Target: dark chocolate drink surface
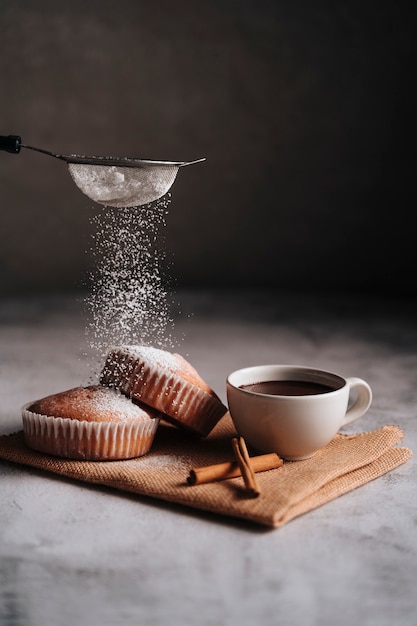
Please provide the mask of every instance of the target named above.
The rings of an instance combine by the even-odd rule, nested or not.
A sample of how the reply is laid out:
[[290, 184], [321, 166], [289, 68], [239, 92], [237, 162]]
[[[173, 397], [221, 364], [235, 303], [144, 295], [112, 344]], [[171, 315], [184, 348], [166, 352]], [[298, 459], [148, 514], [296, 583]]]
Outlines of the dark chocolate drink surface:
[[241, 385], [241, 389], [258, 393], [272, 395], [297, 396], [314, 395], [332, 392], [334, 388], [324, 384], [310, 381], [288, 380], [279, 380], [275, 381], [268, 381], [256, 383]]

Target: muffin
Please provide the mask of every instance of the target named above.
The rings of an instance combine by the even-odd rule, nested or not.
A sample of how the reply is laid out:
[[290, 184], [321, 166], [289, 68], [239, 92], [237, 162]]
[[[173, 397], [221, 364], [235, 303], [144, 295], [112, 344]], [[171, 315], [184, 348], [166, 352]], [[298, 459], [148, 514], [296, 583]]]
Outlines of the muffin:
[[82, 460], [114, 460], [138, 457], [147, 453], [151, 448], [160, 417], [156, 411], [132, 402], [117, 390], [99, 385], [92, 385], [87, 387], [78, 387], [49, 396], [25, 405], [22, 410], [23, 430], [26, 444], [33, 449], [56, 456]]
[[115, 347], [109, 351], [100, 378], [100, 383], [117, 389], [133, 400], [142, 403], [162, 413], [163, 418], [177, 426], [184, 428], [200, 436], [206, 436], [225, 413], [227, 409], [216, 394], [191, 365], [180, 355], [171, 353], [157, 348], [134, 345]]

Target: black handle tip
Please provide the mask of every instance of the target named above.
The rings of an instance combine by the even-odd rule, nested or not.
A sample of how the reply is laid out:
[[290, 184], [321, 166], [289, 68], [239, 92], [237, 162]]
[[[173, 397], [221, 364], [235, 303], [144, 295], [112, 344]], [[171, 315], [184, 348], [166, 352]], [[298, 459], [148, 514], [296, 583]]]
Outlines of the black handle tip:
[[21, 137], [16, 135], [9, 135], [7, 136], [0, 136], [0, 149], [7, 152], [16, 154], [20, 152], [21, 146]]

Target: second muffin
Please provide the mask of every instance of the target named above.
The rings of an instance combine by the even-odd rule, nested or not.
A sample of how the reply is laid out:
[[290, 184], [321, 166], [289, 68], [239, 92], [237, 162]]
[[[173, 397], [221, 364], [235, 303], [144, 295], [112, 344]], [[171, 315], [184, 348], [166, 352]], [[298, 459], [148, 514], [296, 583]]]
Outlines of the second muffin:
[[116, 390], [97, 385], [92, 385], [87, 387], [78, 387], [49, 396], [25, 405], [22, 410], [23, 427], [26, 444], [35, 450], [66, 458], [84, 460], [115, 460], [142, 456], [150, 451], [159, 422], [159, 413], [148, 408], [135, 404]]

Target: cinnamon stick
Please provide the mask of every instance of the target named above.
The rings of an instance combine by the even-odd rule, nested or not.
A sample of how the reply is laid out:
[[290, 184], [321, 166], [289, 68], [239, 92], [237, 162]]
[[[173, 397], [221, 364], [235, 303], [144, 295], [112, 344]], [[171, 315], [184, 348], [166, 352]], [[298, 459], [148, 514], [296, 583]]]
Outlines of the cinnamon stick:
[[252, 497], [258, 497], [260, 493], [256, 480], [254, 472], [250, 464], [250, 460], [245, 441], [244, 441], [243, 437], [232, 438], [232, 444], [238, 465], [242, 474], [248, 494]]
[[[243, 476], [237, 461], [231, 461], [223, 463], [199, 468], [191, 469], [187, 481], [191, 485], [195, 485], [213, 482]], [[266, 471], [280, 467], [283, 463], [282, 459], [275, 453], [270, 453], [250, 458], [250, 466], [254, 472], [259, 472]]]

